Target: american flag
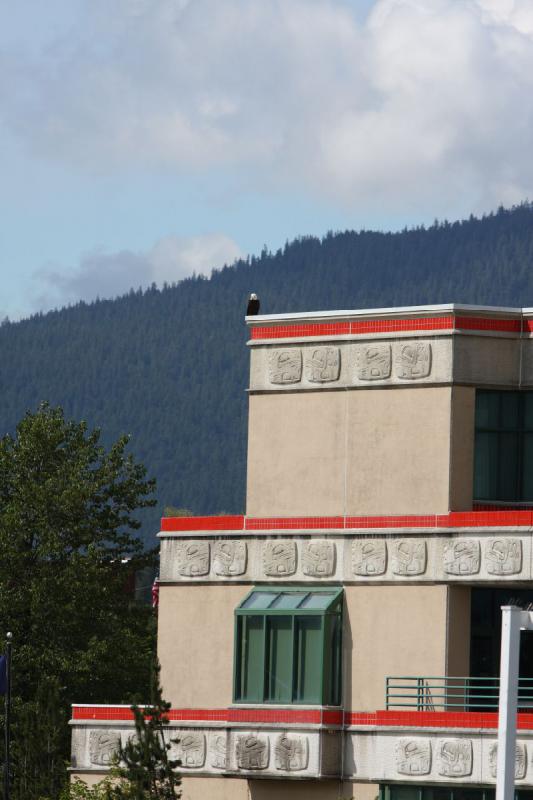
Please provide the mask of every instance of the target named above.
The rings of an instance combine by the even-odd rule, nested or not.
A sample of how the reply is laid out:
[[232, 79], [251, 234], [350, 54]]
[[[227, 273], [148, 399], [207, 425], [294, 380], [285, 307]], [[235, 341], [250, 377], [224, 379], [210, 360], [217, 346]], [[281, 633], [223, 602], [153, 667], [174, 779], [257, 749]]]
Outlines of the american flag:
[[154, 580], [151, 591], [152, 603], [152, 608], [158, 608], [159, 602], [159, 579], [157, 576]]

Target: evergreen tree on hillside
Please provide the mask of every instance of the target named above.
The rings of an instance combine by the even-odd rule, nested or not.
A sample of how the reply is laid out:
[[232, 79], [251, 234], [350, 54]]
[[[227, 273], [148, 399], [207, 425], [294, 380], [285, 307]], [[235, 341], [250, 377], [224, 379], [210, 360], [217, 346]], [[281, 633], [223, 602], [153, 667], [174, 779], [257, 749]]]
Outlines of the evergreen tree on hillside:
[[301, 237], [274, 253], [264, 252], [215, 271], [209, 279], [200, 276], [158, 289], [133, 290], [120, 299], [83, 304], [0, 326], [0, 383], [2, 390], [0, 432], [12, 432], [26, 409], [35, 409], [42, 400], [63, 406], [67, 414], [101, 428], [104, 443], [108, 445], [126, 430], [134, 436], [137, 455], [158, 480], [158, 508], [143, 515], [143, 535], [153, 543], [165, 505], [191, 509], [195, 514], [244, 511], [247, 365], [246, 334], [243, 319], [250, 290], [259, 293], [263, 313], [444, 303], [448, 302], [520, 306], [533, 306], [533, 205], [526, 203], [516, 208], [458, 222], [441, 222], [393, 233], [347, 231], [327, 234], [324, 238]]

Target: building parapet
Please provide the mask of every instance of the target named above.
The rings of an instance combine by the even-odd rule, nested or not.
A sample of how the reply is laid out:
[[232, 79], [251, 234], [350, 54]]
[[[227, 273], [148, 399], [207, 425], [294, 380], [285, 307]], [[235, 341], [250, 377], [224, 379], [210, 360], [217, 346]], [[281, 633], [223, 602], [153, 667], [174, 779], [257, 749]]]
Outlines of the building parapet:
[[250, 392], [308, 391], [430, 385], [457, 385], [516, 387], [533, 386], [533, 310], [446, 305], [438, 306], [249, 317], [251, 354]]
[[237, 515], [162, 517], [159, 537], [164, 538], [171, 534], [176, 535], [190, 533], [211, 535], [215, 531], [225, 534], [238, 532], [247, 533], [269, 532], [320, 531], [328, 530], [339, 531], [352, 531], [382, 529], [427, 529], [522, 528], [533, 529], [533, 509], [514, 509], [508, 509], [450, 512], [446, 514], [359, 516], [308, 516], [286, 517], [255, 517]]
[[213, 518], [212, 529], [210, 518], [177, 518], [178, 531], [168, 530], [173, 527], [173, 520], [163, 520], [166, 530], [161, 532], [160, 583], [239, 583], [278, 582], [364, 584], [375, 583], [440, 583], [498, 584], [531, 582], [533, 576], [533, 531], [530, 511], [504, 512], [479, 512], [422, 517], [359, 518], [359, 528], [351, 527], [354, 518], [296, 518], [300, 527], [291, 527], [291, 519], [258, 521], [232, 517], [230, 530], [222, 530], [220, 518]]
[[[366, 782], [417, 782], [423, 777], [424, 782], [494, 785], [496, 773], [496, 743], [497, 713], [405, 711], [343, 712], [339, 710], [272, 708], [268, 709], [217, 709], [213, 710], [175, 709], [170, 711], [166, 736], [172, 743], [172, 757], [182, 760], [181, 772], [189, 776], [212, 776], [299, 779], [340, 777]], [[78, 774], [106, 772], [118, 748], [132, 736], [133, 720], [128, 707], [86, 706], [73, 706], [72, 767]], [[528, 787], [533, 785], [533, 713], [518, 714], [518, 736], [516, 750], [516, 783]], [[323, 718], [326, 713], [344, 726], [325, 724]]]

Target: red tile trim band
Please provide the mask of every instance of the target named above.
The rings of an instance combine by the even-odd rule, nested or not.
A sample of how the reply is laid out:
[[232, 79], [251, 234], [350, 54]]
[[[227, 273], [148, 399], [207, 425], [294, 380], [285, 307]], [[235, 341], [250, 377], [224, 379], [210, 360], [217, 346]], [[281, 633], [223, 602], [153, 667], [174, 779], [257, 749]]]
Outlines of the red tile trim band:
[[472, 330], [514, 333], [533, 331], [533, 320], [512, 319], [452, 316], [447, 315], [438, 317], [426, 317], [402, 319], [374, 319], [334, 322], [255, 326], [251, 328], [251, 340], [337, 336], [364, 334], [448, 330]]
[[[496, 729], [498, 724], [498, 712], [412, 711], [381, 710], [374, 712], [345, 712], [333, 709], [264, 708], [196, 709], [172, 709], [167, 713], [170, 721], [275, 724], [303, 724], [345, 726], [441, 728], [465, 728]], [[72, 709], [72, 720], [94, 721], [133, 721], [133, 715], [129, 706], [106, 706], [74, 705]], [[533, 730], [533, 713], [518, 713], [517, 718], [517, 727], [521, 730]]]
[[[264, 708], [194, 709], [172, 709], [167, 713], [170, 721], [179, 721], [241, 723], [311, 724], [318, 725], [323, 724], [341, 726], [345, 715], [342, 710], [326, 709], [283, 709], [263, 707]], [[119, 721], [132, 721], [134, 717], [130, 706], [111, 706], [73, 705], [72, 710], [72, 720]]]
[[495, 510], [481, 509], [467, 512], [451, 512], [441, 515], [361, 516], [301, 517], [273, 517], [249, 518], [241, 515], [229, 516], [194, 517], [166, 517], [161, 520], [161, 531], [166, 532], [223, 531], [239, 531], [248, 532], [286, 530], [349, 530], [409, 528], [424, 528], [513, 527], [533, 527], [533, 509]]

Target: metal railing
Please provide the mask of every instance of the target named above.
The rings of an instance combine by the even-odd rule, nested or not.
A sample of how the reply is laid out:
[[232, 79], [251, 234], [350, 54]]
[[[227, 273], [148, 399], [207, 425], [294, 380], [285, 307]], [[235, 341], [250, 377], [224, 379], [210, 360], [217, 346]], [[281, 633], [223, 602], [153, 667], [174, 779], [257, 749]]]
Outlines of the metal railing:
[[[499, 697], [499, 678], [427, 676], [388, 676], [386, 680], [386, 709], [402, 708], [428, 711], [441, 710], [470, 711], [497, 710]], [[518, 711], [533, 711], [533, 678], [519, 678]]]

